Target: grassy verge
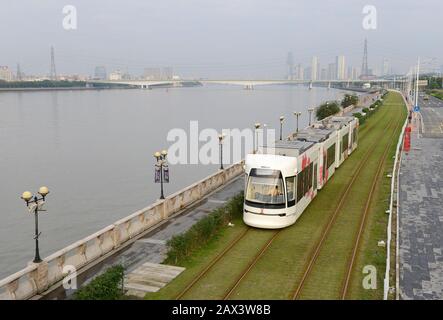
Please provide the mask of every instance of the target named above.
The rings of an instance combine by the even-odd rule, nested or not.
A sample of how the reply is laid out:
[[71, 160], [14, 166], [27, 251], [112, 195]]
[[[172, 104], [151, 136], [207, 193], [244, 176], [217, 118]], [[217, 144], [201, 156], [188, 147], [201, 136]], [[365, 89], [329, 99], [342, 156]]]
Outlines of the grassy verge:
[[[350, 201], [344, 209], [345, 213], [333, 233], [333, 237], [320, 260], [320, 269], [316, 270], [316, 274], [303, 298], [336, 298], [341, 278], [338, 273], [343, 273], [343, 262], [352, 240], [353, 231], [358, 223], [358, 214], [364, 205], [365, 195], [370, 187], [368, 183], [376, 170], [377, 160], [388, 142], [389, 132], [384, 131], [385, 126], [399, 117], [401, 106], [395, 98], [395, 94], [391, 93], [386, 97], [384, 105], [365, 122], [359, 132], [359, 147], [344, 163], [310, 205], [298, 221], [291, 227], [284, 229], [237, 289], [231, 298], [248, 299], [287, 299], [301, 277], [305, 264], [331, 215], [338, 204], [339, 196], [349, 183], [355, 170], [373, 141], [379, 141], [376, 151], [372, 154], [364, 173], [356, 182], [356, 187]], [[222, 294], [269, 236], [269, 230], [253, 230], [218, 263], [184, 298], [191, 299], [219, 299]], [[235, 227], [224, 227], [204, 245], [197, 248], [179, 264], [187, 268], [180, 276], [157, 293], [147, 295], [146, 299], [174, 299], [210, 261], [246, 228], [239, 217], [233, 220]], [[379, 239], [378, 230], [386, 236], [387, 217], [378, 224], [376, 220], [368, 220], [366, 231], [376, 227], [375, 235], [366, 236], [362, 244], [362, 251], [373, 248], [373, 238]], [[379, 298], [383, 288], [381, 282], [376, 294], [367, 297], [362, 293], [352, 290], [352, 298]], [[375, 199], [384, 199], [389, 192], [380, 187], [376, 192]], [[385, 253], [380, 253], [380, 260], [372, 263], [382, 266], [385, 260]], [[373, 260], [379, 254], [369, 253], [368, 257]], [[379, 275], [382, 279], [384, 267], [380, 267]], [[353, 279], [352, 284], [359, 282]], [[371, 210], [377, 210], [374, 206]]]
[[[391, 179], [387, 178], [388, 174], [392, 173], [394, 162], [395, 150], [401, 129], [401, 124], [397, 129], [394, 140], [389, 150], [383, 169], [382, 174], [378, 181], [369, 213], [361, 244], [361, 249], [357, 258], [352, 279], [352, 284], [350, 288], [350, 297], [356, 299], [383, 299], [383, 280], [385, 275], [386, 261], [386, 248], [377, 246], [378, 241], [382, 240], [386, 242], [386, 232], [389, 216], [385, 213], [389, 208]], [[377, 290], [370, 290], [364, 289], [362, 285], [363, 277], [367, 275], [362, 272], [365, 265], [371, 265], [375, 267], [377, 271]], [[402, 125], [405, 120], [407, 113], [402, 97], [398, 94], [391, 94], [387, 103], [393, 106], [399, 106], [397, 115], [400, 119]]]

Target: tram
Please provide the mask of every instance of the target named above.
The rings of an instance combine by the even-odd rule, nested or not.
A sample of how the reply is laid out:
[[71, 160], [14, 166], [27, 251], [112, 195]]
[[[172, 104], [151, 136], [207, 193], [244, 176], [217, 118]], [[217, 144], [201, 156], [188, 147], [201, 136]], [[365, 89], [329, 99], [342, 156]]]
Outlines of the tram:
[[247, 154], [245, 162], [245, 186], [243, 219], [246, 224], [253, 227], [271, 229], [283, 228], [295, 223], [310, 203], [333, 175], [335, 171], [358, 146], [358, 119], [350, 116], [334, 116], [315, 123], [311, 126], [292, 135], [286, 140], [276, 142], [273, 146], [261, 146], [256, 154]]

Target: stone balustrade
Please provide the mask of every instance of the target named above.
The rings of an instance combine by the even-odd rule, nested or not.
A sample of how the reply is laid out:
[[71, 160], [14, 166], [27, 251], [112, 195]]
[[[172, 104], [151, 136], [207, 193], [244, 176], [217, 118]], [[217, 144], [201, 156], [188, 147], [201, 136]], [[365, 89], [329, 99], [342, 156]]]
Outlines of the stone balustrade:
[[213, 174], [171, 195], [112, 224], [87, 237], [76, 242], [58, 251], [47, 257], [40, 264], [30, 263], [27, 267], [12, 275], [0, 280], [0, 300], [11, 299], [15, 300], [28, 299], [46, 290], [53, 285], [62, 280], [73, 270], [78, 270], [94, 262], [99, 258], [125, 245], [128, 241], [188, 206], [194, 203], [243, 172], [243, 161]]

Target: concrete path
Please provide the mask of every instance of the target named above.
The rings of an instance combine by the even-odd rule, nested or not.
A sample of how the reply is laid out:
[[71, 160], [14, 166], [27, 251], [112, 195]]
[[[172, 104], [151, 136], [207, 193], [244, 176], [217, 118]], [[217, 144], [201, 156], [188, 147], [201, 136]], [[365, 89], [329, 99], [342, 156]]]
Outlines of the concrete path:
[[400, 174], [399, 230], [399, 271], [400, 299], [443, 299], [443, 165], [443, 133], [440, 129], [443, 124], [443, 104], [435, 98], [429, 97], [433, 100], [419, 102], [423, 121], [423, 134], [417, 135], [416, 131], [411, 134], [411, 150], [407, 153], [403, 153]]
[[[161, 226], [143, 236], [132, 244], [111, 256], [79, 275], [77, 281], [79, 286], [89, 281], [95, 276], [113, 265], [122, 264], [125, 268], [127, 274], [129, 274], [146, 263], [160, 264], [165, 259], [167, 249], [166, 244], [169, 239], [178, 234], [183, 233], [203, 217], [206, 216], [215, 209], [222, 206], [233, 197], [243, 191], [244, 187], [244, 178], [242, 174], [229, 183], [213, 193], [192, 207], [184, 211], [169, 220]], [[59, 288], [44, 296], [43, 299], [63, 299], [68, 298], [73, 294], [74, 290], [64, 290], [61, 286]]]

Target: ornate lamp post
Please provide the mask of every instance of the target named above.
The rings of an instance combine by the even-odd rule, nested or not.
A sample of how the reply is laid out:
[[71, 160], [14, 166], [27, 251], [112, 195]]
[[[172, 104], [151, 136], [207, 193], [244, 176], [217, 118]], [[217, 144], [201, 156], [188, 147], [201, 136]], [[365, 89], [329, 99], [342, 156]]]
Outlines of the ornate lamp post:
[[299, 130], [299, 115], [300, 117], [302, 113], [300, 112], [294, 112], [294, 114], [296, 117], [296, 130], [297, 134]]
[[220, 170], [224, 170], [223, 165], [223, 141], [225, 137], [225, 134], [219, 134], [218, 139], [219, 137], [219, 145], [220, 149], [219, 147], [220, 153]]
[[164, 150], [163, 151], [154, 153], [154, 157], [156, 158], [157, 162], [155, 165], [155, 183], [160, 183], [161, 187], [161, 192], [160, 199], [164, 199], [164, 194], [163, 183], [169, 183], [169, 170], [167, 162], [167, 152], [168, 151]]
[[41, 196], [39, 198], [36, 194], [35, 197], [31, 192], [27, 191], [23, 192], [21, 198], [25, 201], [26, 205], [31, 213], [34, 212], [35, 222], [35, 256], [33, 262], [35, 263], [39, 263], [43, 260], [40, 258], [39, 247], [39, 237], [41, 233], [38, 230], [38, 215], [39, 211], [44, 211], [42, 208], [45, 202], [45, 198], [50, 193], [47, 187], [44, 186], [39, 188], [38, 194]]
[[312, 114], [314, 110], [314, 108], [308, 108], [309, 116], [309, 126], [311, 126], [311, 122]]
[[257, 148], [258, 150], [258, 129], [260, 129], [261, 125], [260, 123], [255, 123], [254, 128], [255, 128], [254, 135], [255, 135], [253, 143], [254, 145], [253, 150], [254, 148], [253, 152], [255, 155]]
[[279, 121], [280, 119], [280, 140], [282, 140], [282, 131], [283, 123], [285, 119], [285, 118], [284, 116], [280, 116]]

